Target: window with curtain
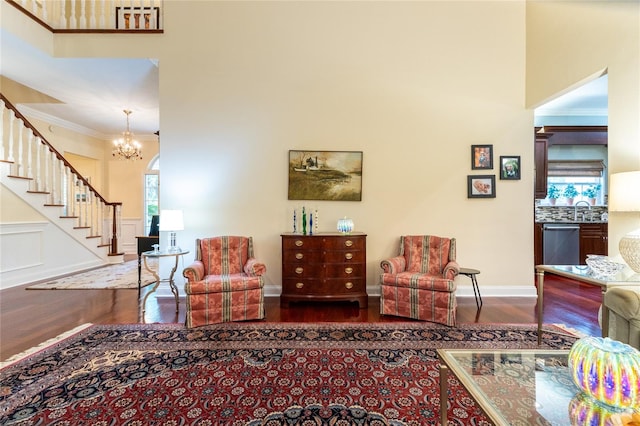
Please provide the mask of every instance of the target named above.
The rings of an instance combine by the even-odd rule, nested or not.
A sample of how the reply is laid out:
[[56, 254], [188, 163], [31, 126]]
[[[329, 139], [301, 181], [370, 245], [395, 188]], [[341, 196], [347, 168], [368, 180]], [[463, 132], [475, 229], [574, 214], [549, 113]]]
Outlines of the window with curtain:
[[145, 235], [149, 235], [149, 233], [151, 222], [153, 216], [159, 214], [159, 156], [156, 156], [150, 163], [148, 169], [144, 177], [144, 213]]

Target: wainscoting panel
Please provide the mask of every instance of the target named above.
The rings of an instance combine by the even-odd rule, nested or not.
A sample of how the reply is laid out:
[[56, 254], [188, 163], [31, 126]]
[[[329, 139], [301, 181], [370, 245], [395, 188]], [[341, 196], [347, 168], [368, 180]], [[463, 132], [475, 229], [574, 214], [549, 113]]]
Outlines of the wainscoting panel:
[[42, 256], [43, 238], [44, 232], [49, 222], [45, 221], [41, 222], [7, 223], [0, 224], [0, 252], [3, 254], [0, 257], [0, 273], [4, 273], [8, 272], [32, 267], [42, 265], [43, 261]]

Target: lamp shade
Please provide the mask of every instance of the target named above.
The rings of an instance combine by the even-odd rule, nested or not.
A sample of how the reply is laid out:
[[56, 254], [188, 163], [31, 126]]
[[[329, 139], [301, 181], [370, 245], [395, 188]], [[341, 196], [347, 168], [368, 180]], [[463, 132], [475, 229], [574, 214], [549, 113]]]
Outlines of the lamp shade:
[[610, 175], [609, 190], [609, 197], [608, 202], [610, 211], [623, 212], [640, 212], [640, 171], [618, 173]]
[[159, 231], [179, 231], [184, 230], [183, 211], [181, 210], [161, 210], [160, 214], [160, 218]]
[[[609, 196], [609, 210], [617, 212], [640, 212], [640, 171], [633, 171], [614, 174], [610, 175]], [[636, 231], [627, 234], [619, 241], [619, 250], [621, 256], [633, 271], [640, 273], [640, 234]]]

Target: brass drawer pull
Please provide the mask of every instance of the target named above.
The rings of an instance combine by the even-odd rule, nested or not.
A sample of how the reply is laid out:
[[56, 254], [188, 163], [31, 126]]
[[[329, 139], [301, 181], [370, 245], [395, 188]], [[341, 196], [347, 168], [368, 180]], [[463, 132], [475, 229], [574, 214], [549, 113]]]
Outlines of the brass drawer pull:
[[345, 286], [348, 290], [349, 289], [353, 288], [353, 283], [351, 282], [347, 282], [346, 284], [345, 282]]
[[295, 258], [299, 260], [303, 258], [304, 257], [303, 253], [296, 253]]
[[353, 258], [353, 254], [351, 253], [347, 253], [346, 252], [345, 257], [347, 260], [351, 260]]
[[348, 274], [351, 274], [353, 272], [353, 268], [349, 267], [345, 268], [345, 272]]
[[296, 288], [300, 289], [304, 287], [304, 283], [300, 282], [299, 282], [297, 283], [296, 284]]
[[304, 270], [302, 267], [297, 267], [295, 270], [296, 273], [298, 274], [302, 274]]
[[303, 245], [303, 241], [301, 240], [297, 240], [296, 239], [295, 244], [297, 247], [301, 247]]
[[353, 241], [352, 240], [348, 240], [346, 241], [345, 242], [345, 246], [350, 247], [353, 245]]

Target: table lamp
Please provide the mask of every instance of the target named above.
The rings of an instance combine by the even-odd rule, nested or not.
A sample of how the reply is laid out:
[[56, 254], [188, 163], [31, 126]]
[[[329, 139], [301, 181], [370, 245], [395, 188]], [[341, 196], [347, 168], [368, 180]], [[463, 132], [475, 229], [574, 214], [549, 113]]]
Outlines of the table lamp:
[[161, 210], [160, 215], [159, 231], [169, 231], [169, 245], [168, 252], [176, 252], [181, 250], [176, 243], [176, 231], [184, 230], [183, 211], [181, 210]]
[[[610, 175], [609, 190], [609, 210], [616, 212], [640, 212], [640, 171], [618, 173]], [[628, 266], [636, 272], [640, 274], [640, 228], [625, 235], [619, 242], [619, 251], [621, 256]]]

